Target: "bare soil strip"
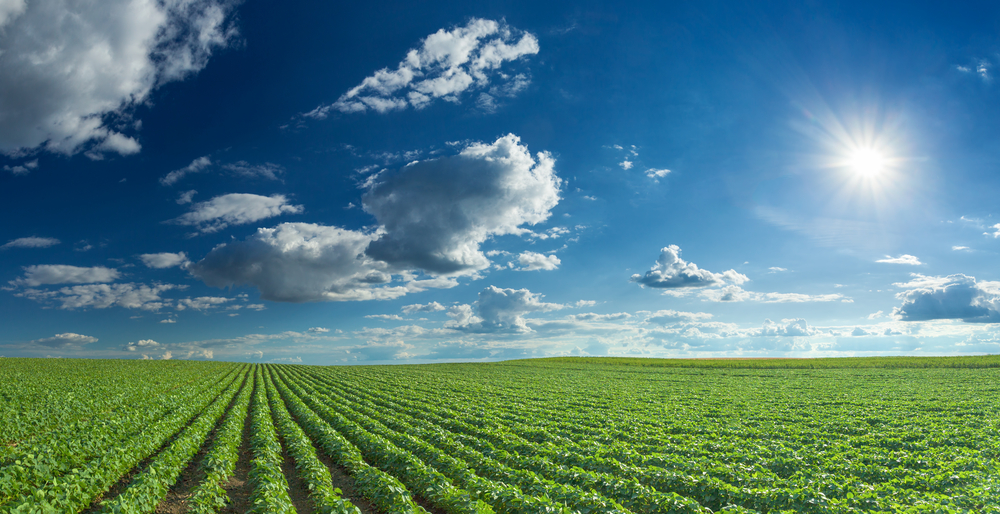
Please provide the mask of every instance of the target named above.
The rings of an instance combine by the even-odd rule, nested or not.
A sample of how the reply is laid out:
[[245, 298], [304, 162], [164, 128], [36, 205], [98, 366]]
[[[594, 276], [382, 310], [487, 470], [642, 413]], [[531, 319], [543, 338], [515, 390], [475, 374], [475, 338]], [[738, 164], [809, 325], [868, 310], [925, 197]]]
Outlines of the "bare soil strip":
[[332, 487], [341, 489], [341, 496], [349, 501], [360, 509], [363, 514], [392, 514], [382, 512], [375, 507], [354, 488], [354, 481], [348, 474], [345, 468], [338, 465], [327, 455], [322, 451], [317, 451], [317, 457], [330, 471], [332, 478]]
[[[250, 499], [252, 492], [252, 487], [249, 481], [249, 473], [251, 465], [252, 453], [250, 446], [251, 417], [248, 409], [244, 424], [241, 446], [238, 451], [239, 457], [235, 467], [234, 474], [223, 486], [229, 496], [230, 501], [226, 508], [219, 512], [227, 514], [243, 514], [251, 508]], [[255, 383], [252, 395], [256, 394], [256, 388], [260, 385]]]
[[205, 474], [201, 464], [215, 440], [216, 433], [237, 401], [239, 394], [247, 385], [247, 381], [253, 379], [252, 374], [248, 372], [245, 376], [239, 390], [233, 397], [224, 414], [218, 421], [216, 425], [203, 443], [196, 456], [192, 458], [187, 467], [178, 478], [177, 482], [172, 486], [167, 495], [157, 506], [155, 514], [182, 514], [187, 512], [187, 500], [195, 488], [204, 480]]
[[298, 514], [307, 514], [312, 512], [312, 502], [309, 496], [308, 484], [300, 478], [294, 463], [294, 459], [288, 453], [282, 440], [283, 456], [282, 470], [289, 485], [289, 496]]

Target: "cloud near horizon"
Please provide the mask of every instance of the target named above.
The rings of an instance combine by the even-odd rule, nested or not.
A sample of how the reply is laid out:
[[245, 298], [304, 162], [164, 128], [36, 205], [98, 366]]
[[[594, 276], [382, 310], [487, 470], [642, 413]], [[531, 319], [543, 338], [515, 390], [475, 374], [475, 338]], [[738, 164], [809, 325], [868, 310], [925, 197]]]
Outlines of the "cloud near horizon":
[[689, 288], [700, 288], [730, 284], [739, 285], [747, 282], [749, 278], [733, 270], [729, 270], [722, 273], [713, 273], [707, 270], [699, 269], [695, 263], [684, 261], [680, 256], [681, 249], [676, 245], [670, 245], [661, 249], [661, 253], [655, 265], [643, 275], [635, 274], [631, 276], [630, 281], [645, 286], [662, 289]]

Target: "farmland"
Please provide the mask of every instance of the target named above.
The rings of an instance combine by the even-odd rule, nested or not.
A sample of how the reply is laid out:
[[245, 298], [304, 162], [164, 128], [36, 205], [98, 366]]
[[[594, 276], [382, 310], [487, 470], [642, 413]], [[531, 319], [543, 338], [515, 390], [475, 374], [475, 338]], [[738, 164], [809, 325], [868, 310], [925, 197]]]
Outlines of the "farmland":
[[993, 357], [924, 359], [662, 361], [638, 359], [548, 359], [481, 364], [329, 367], [198, 362], [0, 359], [0, 512], [153, 512], [496, 513], [921, 512], [1000, 512], [1000, 361]]

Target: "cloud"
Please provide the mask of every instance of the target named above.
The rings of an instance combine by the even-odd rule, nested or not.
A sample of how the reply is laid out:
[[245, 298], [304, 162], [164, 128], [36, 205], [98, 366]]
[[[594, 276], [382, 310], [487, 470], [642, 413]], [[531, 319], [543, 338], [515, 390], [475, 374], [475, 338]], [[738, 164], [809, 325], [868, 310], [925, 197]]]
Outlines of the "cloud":
[[114, 281], [121, 275], [117, 270], [104, 267], [80, 267], [68, 265], [35, 265], [24, 267], [25, 276], [9, 283], [20, 286], [36, 287], [40, 285], [65, 284], [82, 284]]
[[604, 314], [590, 313], [584, 313], [566, 316], [566, 319], [570, 321], [598, 322], [617, 321], [629, 319], [633, 316], [626, 312], [621, 312], [617, 313]]
[[650, 178], [657, 179], [662, 178], [668, 175], [672, 171], [668, 169], [655, 169], [651, 168], [646, 171], [646, 176]]
[[545, 255], [533, 252], [527, 251], [522, 253], [518, 257], [518, 261], [520, 265], [519, 271], [549, 270], [553, 270], [557, 269], [561, 263], [560, 259], [554, 255]]
[[475, 303], [476, 315], [472, 315], [472, 308], [468, 305], [457, 305], [450, 308], [447, 315], [453, 319], [444, 325], [450, 328], [458, 328], [473, 332], [505, 332], [526, 333], [531, 331], [522, 315], [534, 312], [545, 312], [562, 309], [565, 305], [542, 302], [541, 295], [533, 293], [526, 289], [517, 290], [508, 288], [502, 289], [491, 285], [480, 292]]
[[[189, 174], [202, 172], [213, 163], [208, 156], [203, 156], [193, 160], [188, 166], [170, 172], [159, 180], [162, 185], [167, 186], [173, 185], [185, 176]], [[178, 201], [178, 203], [184, 203], [179, 201]]]
[[995, 238], [1000, 238], [1000, 224], [995, 224], [988, 228], [994, 229], [993, 233], [986, 232], [984, 235], [990, 235], [994, 237]]
[[538, 153], [535, 160], [516, 135], [508, 134], [491, 144], [473, 143], [456, 156], [423, 161], [403, 167], [394, 173], [380, 175], [363, 196], [363, 208], [381, 223], [385, 230], [367, 249], [367, 256], [404, 269], [418, 268], [435, 275], [465, 274], [488, 267], [490, 263], [478, 246], [492, 236], [526, 233], [520, 225], [541, 223], [551, 215], [550, 210], [558, 203], [561, 181], [554, 173], [554, 161], [548, 153]]
[[634, 164], [626, 158], [622, 162], [617, 164], [624, 170], [628, 170], [632, 168]]
[[970, 250], [970, 247], [966, 246], [953, 246], [950, 248], [954, 251], [966, 251]]
[[903, 321], [921, 321], [939, 319], [960, 319], [966, 322], [977, 322], [996, 323], [1000, 322], [1000, 282], [982, 281], [977, 282], [974, 277], [958, 274], [941, 277], [926, 276], [913, 273], [911, 282], [893, 284], [894, 286], [908, 289], [896, 294], [897, 299], [903, 300], [903, 305], [893, 308], [893, 316]]
[[906, 254], [904, 254], [897, 257], [892, 257], [888, 255], [883, 259], [876, 260], [877, 263], [906, 264], [909, 265], [922, 265], [918, 258], [914, 256]]
[[139, 151], [140, 145], [133, 137], [120, 133], [130, 122], [135, 107], [148, 101], [151, 92], [160, 85], [182, 79], [204, 68], [214, 50], [228, 46], [237, 36], [229, 15], [236, 3], [195, 0], [77, 2], [68, 0], [37, 0], [22, 2], [6, 0], [0, 14], [6, 22], [0, 33], [0, 152], [15, 155], [44, 150], [69, 155], [85, 150], [89, 156], [99, 159], [104, 151], [128, 155]]
[[145, 284], [129, 283], [119, 284], [91, 284], [66, 287], [53, 291], [30, 289], [15, 294], [15, 296], [24, 297], [40, 302], [46, 302], [52, 300], [62, 302], [60, 308], [70, 310], [80, 308], [94, 308], [101, 309], [117, 306], [132, 309], [136, 308], [144, 310], [157, 311], [165, 306], [169, 305], [169, 301], [165, 300], [160, 297], [161, 292], [184, 287], [170, 284], [155, 284], [151, 286]]
[[147, 350], [161, 346], [160, 343], [150, 339], [144, 339], [137, 342], [130, 342], [123, 346], [122, 350], [134, 352], [138, 350]]
[[774, 322], [767, 318], [760, 329], [750, 332], [750, 335], [762, 337], [790, 337], [818, 335], [820, 331], [809, 326], [806, 320], [800, 318], [796, 319], [785, 319], [778, 323]]
[[159, 322], [159, 323], [164, 324], [175, 324], [176, 322], [176, 320], [167, 318], [169, 319], [164, 319]]
[[187, 309], [204, 310], [232, 301], [232, 298], [220, 297], [214, 297], [202, 296], [204, 297], [190, 298], [180, 299], [175, 307], [178, 311]]
[[364, 256], [365, 249], [377, 235], [307, 223], [283, 223], [274, 228], [259, 228], [257, 233], [242, 241], [217, 246], [202, 260], [188, 267], [191, 274], [213, 287], [231, 287], [241, 285], [252, 285], [258, 288], [264, 300], [292, 302], [391, 299], [408, 293], [405, 287], [388, 285], [392, 279], [384, 264]]
[[32, 236], [12, 240], [5, 244], [0, 246], [0, 250], [12, 248], [45, 248], [60, 244], [60, 240], [54, 238], [44, 237], [36, 237]]
[[347, 113], [374, 110], [381, 113], [413, 107], [417, 109], [424, 108], [436, 99], [458, 102], [462, 94], [468, 90], [484, 90], [496, 77], [505, 82], [490, 88], [491, 98], [483, 102], [492, 105], [492, 97], [506, 93], [511, 95], [524, 88], [526, 78], [522, 73], [511, 77], [498, 71], [505, 61], [515, 61], [524, 56], [539, 53], [538, 40], [531, 34], [517, 30], [503, 22], [473, 18], [465, 27], [458, 27], [448, 31], [441, 29], [425, 38], [419, 48], [409, 50], [404, 60], [391, 72], [387, 67], [379, 70], [345, 93], [333, 104], [320, 106], [303, 116], [318, 119], [325, 119], [331, 110]]
[[267, 162], [263, 164], [252, 165], [246, 161], [237, 161], [236, 163], [226, 164], [221, 167], [224, 169], [232, 172], [236, 175], [249, 178], [262, 178], [272, 180], [278, 180], [279, 176], [284, 173], [284, 167], [273, 163]]
[[780, 267], [772, 267], [768, 268], [771, 273], [783, 272], [788, 271], [788, 269]]
[[437, 302], [432, 302], [427, 304], [414, 304], [403, 306], [401, 310], [406, 314], [411, 314], [415, 312], [422, 312], [426, 313], [443, 311], [447, 309], [441, 304]]
[[2, 168], [6, 171], [10, 171], [14, 175], [26, 175], [33, 170], [38, 168], [38, 158], [30, 161], [24, 162], [22, 164], [13, 166], [6, 165]]
[[140, 258], [147, 267], [157, 269], [176, 267], [186, 268], [190, 263], [185, 252], [173, 253], [165, 253], [141, 254]]
[[670, 310], [660, 310], [652, 313], [649, 313], [645, 320], [647, 323], [666, 324], [681, 322], [699, 321], [713, 318], [713, 315], [709, 313], [699, 312], [689, 312]]
[[365, 318], [374, 319], [388, 320], [395, 321], [402, 321], [406, 319], [398, 315], [394, 314], [375, 314], [373, 315], [366, 315]]
[[97, 342], [99, 338], [73, 333], [56, 334], [52, 337], [30, 341], [29, 344], [43, 346], [53, 348], [63, 348], [80, 347], [87, 344], [91, 344]]
[[190, 190], [180, 194], [176, 200], [176, 203], [180, 205], [188, 204], [192, 203], [194, 195], [197, 194], [197, 190]]
[[750, 301], [766, 303], [797, 303], [843, 301], [852, 301], [842, 294], [826, 294], [814, 295], [798, 293], [779, 293], [775, 292], [763, 293], [747, 291], [737, 286], [726, 286], [722, 288], [706, 290], [699, 292], [699, 296], [704, 300], [719, 302], [735, 302]]
[[699, 288], [711, 286], [722, 285], [728, 282], [738, 285], [750, 280], [745, 276], [733, 270], [729, 270], [720, 274], [713, 273], [707, 270], [699, 269], [696, 264], [682, 260], [680, 256], [680, 248], [676, 245], [671, 245], [662, 249], [656, 265], [643, 275], [635, 274], [631, 276], [630, 281], [644, 286], [667, 289], [680, 288]]
[[326, 333], [330, 332], [330, 329], [322, 327], [312, 327], [307, 330], [308, 332], [313, 333]]
[[168, 360], [172, 359], [173, 356], [171, 351], [167, 351], [159, 358], [162, 360]]
[[303, 205], [290, 205], [284, 195], [273, 195], [269, 197], [251, 194], [235, 193], [215, 197], [208, 201], [195, 204], [191, 207], [191, 211], [169, 222], [186, 226], [194, 226], [201, 234], [217, 232], [231, 225], [241, 225], [284, 214], [297, 214], [303, 212]]

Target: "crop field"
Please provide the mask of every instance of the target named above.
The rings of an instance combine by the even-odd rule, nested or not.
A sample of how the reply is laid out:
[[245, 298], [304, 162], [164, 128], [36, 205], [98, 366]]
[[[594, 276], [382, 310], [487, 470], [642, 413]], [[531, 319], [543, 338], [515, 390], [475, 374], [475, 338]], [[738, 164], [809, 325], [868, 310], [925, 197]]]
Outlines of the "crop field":
[[0, 359], [0, 512], [25, 513], [255, 512], [262, 513], [483, 513], [936, 512], [1000, 512], [1000, 362], [994, 357], [977, 358], [729, 361], [674, 361], [567, 358], [479, 364], [331, 367], [200, 362]]

